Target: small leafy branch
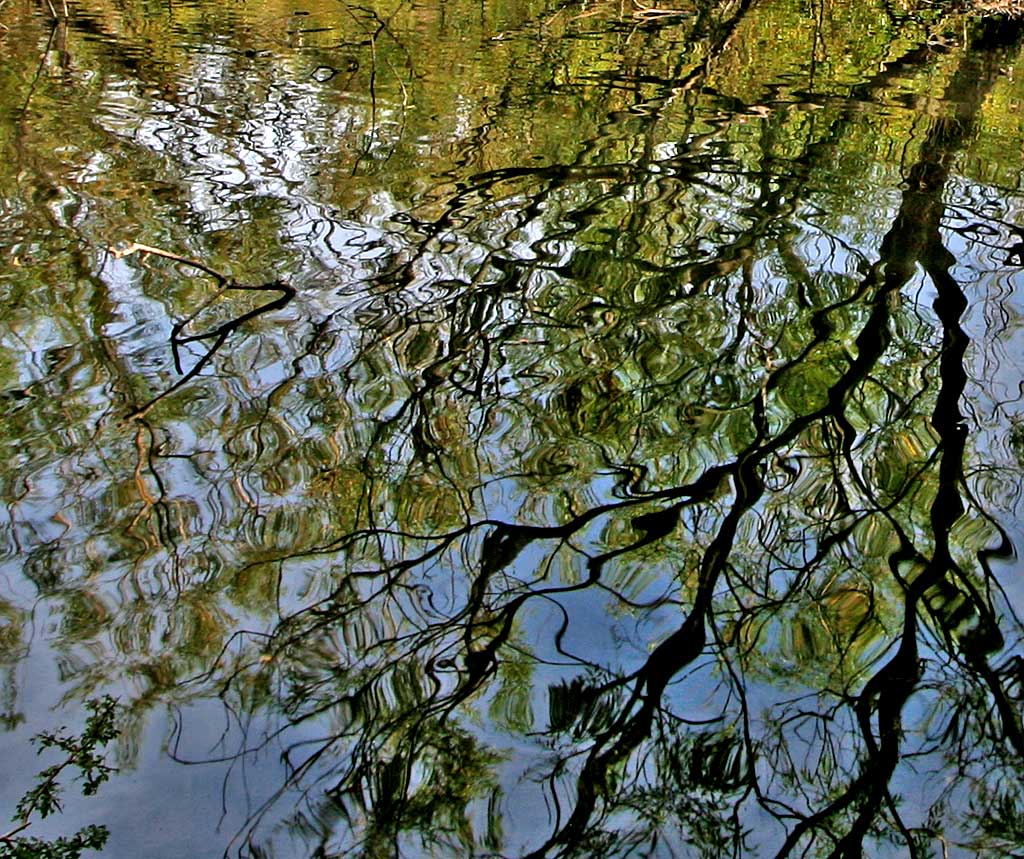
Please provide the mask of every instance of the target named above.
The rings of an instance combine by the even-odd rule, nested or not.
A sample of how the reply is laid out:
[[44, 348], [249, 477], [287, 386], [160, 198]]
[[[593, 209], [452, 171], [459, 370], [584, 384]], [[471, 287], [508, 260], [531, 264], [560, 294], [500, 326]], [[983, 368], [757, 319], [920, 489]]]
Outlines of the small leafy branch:
[[13, 820], [17, 827], [0, 837], [0, 859], [77, 859], [85, 849], [102, 849], [109, 835], [105, 826], [88, 825], [70, 837], [60, 837], [52, 841], [18, 835], [31, 825], [33, 814], [43, 818], [62, 810], [60, 776], [69, 768], [77, 769], [84, 796], [93, 795], [115, 769], [106, 764], [99, 750], [117, 736], [116, 718], [117, 702], [109, 696], [88, 701], [86, 706], [90, 713], [83, 731], [77, 736], [67, 734], [64, 728], [36, 735], [33, 739], [40, 753], [51, 748], [61, 751], [64, 756], [62, 760], [36, 774], [36, 784], [19, 800]]

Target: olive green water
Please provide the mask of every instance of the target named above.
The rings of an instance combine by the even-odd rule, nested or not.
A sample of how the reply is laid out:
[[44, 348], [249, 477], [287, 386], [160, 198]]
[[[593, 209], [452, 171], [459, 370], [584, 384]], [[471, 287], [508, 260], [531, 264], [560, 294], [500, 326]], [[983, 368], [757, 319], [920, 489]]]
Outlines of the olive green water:
[[126, 707], [112, 781], [32, 830], [50, 837], [91, 821], [110, 827], [106, 856], [625, 857], [1024, 856], [1024, 566], [1024, 293], [1024, 30], [1017, 23], [925, 5], [757, 0], [705, 5], [523, 0], [199, 3], [71, 0], [68, 8], [7, 0], [0, 11], [0, 810], [7, 817], [38, 766], [31, 735], [81, 721], [83, 701], [109, 691]]

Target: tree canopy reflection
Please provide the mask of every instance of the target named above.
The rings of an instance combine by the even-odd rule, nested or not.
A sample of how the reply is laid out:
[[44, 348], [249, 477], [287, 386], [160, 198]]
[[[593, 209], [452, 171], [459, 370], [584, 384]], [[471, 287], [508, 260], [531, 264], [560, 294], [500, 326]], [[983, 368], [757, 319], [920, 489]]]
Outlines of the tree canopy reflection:
[[[998, 83], [1018, 59], [1020, 25], [1002, 20], [971, 21], [965, 44], [940, 44], [902, 21], [915, 39], [881, 41], [848, 91], [762, 91], [743, 101], [738, 57], [786, 10], [747, 1], [628, 20], [598, 9], [623, 62], [591, 77], [575, 76], [587, 18], [573, 18], [500, 98], [425, 191], [383, 193], [373, 178], [408, 179], [407, 133], [386, 121], [323, 166], [322, 191], [348, 175], [376, 192], [340, 211], [308, 185], [289, 197], [264, 176], [246, 178], [262, 199], [242, 198], [225, 177], [259, 149], [229, 159], [215, 120], [193, 134], [170, 134], [189, 93], [161, 92], [134, 132], [155, 171], [164, 157], [183, 171], [162, 216], [209, 196], [208, 271], [234, 270], [216, 235], [239, 227], [255, 249], [235, 265], [289, 279], [296, 293], [265, 307], [213, 300], [172, 261], [112, 261], [95, 237], [123, 217], [55, 215], [46, 229], [80, 250], [59, 260], [94, 289], [94, 324], [108, 330], [156, 305], [177, 322], [139, 345], [113, 335], [101, 349], [85, 331], [32, 386], [11, 386], [8, 438], [30, 444], [37, 478], [67, 488], [66, 521], [28, 514], [33, 486], [4, 475], [12, 524], [6, 533], [32, 585], [61, 607], [60, 653], [78, 693], [129, 681], [137, 720], [159, 701], [183, 706], [171, 753], [193, 763], [194, 700], [220, 696], [233, 720], [212, 757], [238, 766], [224, 777], [230, 802], [251, 789], [235, 776], [247, 761], [279, 754], [285, 766], [273, 788], [252, 788], [253, 813], [229, 849], [243, 855], [277, 855], [290, 842], [301, 855], [709, 856], [1003, 855], [1021, 849], [1022, 629], [998, 571], [1015, 550], [1004, 519], [1017, 511], [997, 482], [1020, 482], [1020, 465], [993, 452], [1017, 399], [981, 407], [982, 376], [969, 308], [997, 276], [977, 270], [994, 259], [1006, 270], [1020, 234], [962, 169]], [[566, 72], [560, 99], [591, 87], [578, 116], [598, 117], [571, 156], [530, 163], [488, 144], [555, 67]], [[379, 11], [356, 16], [385, 82], [368, 107], [375, 118], [409, 105], [401, 38]], [[193, 358], [210, 376], [176, 367], [182, 322], [201, 304], [218, 346]], [[328, 67], [313, 44], [315, 82], [353, 88], [360, 63]], [[61, 423], [58, 406], [88, 415], [89, 439], [40, 432]], [[86, 208], [105, 198], [84, 179], [64, 190]], [[22, 641], [16, 621], [4, 625], [4, 653]], [[927, 113], [886, 111], [914, 99], [932, 104]], [[104, 568], [118, 572], [113, 589], [91, 581]], [[52, 172], [34, 151], [20, 169]], [[290, 238], [284, 263], [270, 252], [283, 234]], [[303, 93], [326, 115], [332, 95]], [[901, 158], [872, 157], [881, 137]]]

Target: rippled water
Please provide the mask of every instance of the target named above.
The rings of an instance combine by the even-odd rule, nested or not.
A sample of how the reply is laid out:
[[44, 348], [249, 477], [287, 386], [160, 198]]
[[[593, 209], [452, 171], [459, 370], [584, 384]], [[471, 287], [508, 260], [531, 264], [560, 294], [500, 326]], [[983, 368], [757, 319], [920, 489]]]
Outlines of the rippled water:
[[110, 692], [123, 704], [113, 780], [31, 830], [51, 837], [92, 821], [109, 826], [108, 856], [1006, 856], [1024, 852], [1021, 489], [1024, 466], [1024, 225], [1021, 24], [934, 6], [748, 0], [712, 5], [509, 2], [77, 2], [63, 8], [10, 0], [0, 6], [0, 441], [0, 673], [1, 807], [12, 809], [39, 765], [30, 736], [83, 721], [83, 701]]

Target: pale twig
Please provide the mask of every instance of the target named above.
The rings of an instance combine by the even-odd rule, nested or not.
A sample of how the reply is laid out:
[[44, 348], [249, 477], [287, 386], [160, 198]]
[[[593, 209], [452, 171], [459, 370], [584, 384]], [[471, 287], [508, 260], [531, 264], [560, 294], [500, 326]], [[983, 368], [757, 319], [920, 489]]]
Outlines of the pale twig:
[[655, 6], [647, 6], [637, 0], [633, 0], [633, 4], [637, 10], [633, 12], [633, 17], [643, 19], [660, 18], [676, 16], [684, 16], [692, 14], [690, 11], [679, 9], [661, 9]]
[[136, 242], [132, 242], [122, 249], [110, 248], [111, 253], [118, 259], [138, 253], [154, 255], [173, 260], [200, 270], [214, 278], [221, 284], [227, 283], [228, 278], [199, 261], [151, 246]]
[[[53, 0], [46, 0], [46, 2], [50, 12], [51, 18], [56, 21], [60, 21], [62, 17], [58, 13], [52, 1]], [[68, 0], [62, 0], [62, 4], [63, 20], [67, 20], [70, 16]]]

